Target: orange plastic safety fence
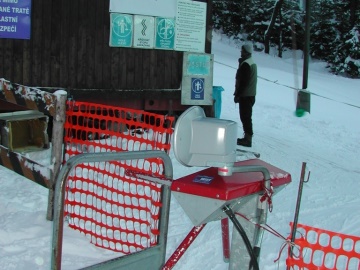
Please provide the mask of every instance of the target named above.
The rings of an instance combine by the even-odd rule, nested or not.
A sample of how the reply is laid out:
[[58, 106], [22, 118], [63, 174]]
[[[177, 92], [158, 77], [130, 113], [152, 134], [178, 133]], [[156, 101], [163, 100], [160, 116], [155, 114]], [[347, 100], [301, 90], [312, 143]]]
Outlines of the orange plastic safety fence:
[[[360, 237], [353, 236], [334, 232], [308, 226], [307, 225], [297, 224], [297, 230], [295, 242], [295, 247], [293, 247], [293, 256], [289, 256], [286, 261], [287, 266], [291, 269], [325, 270], [329, 270], [333, 269], [340, 270], [360, 270]], [[290, 223], [291, 228], [294, 223]]]
[[[160, 177], [165, 173], [162, 159], [153, 158], [140, 160], [85, 163], [76, 166], [69, 177], [65, 202], [65, 215], [69, 222], [69, 226], [82, 232], [97, 246], [127, 254], [135, 252], [157, 244], [157, 237], [159, 233], [159, 216], [161, 205], [161, 186], [150, 182], [139, 180], [126, 174], [126, 170], [145, 172]], [[171, 146], [172, 129], [174, 118], [138, 110], [81, 102], [68, 101], [67, 106], [65, 129], [65, 161], [71, 157], [81, 153], [134, 151], [143, 150], [162, 150], [168, 152]]]

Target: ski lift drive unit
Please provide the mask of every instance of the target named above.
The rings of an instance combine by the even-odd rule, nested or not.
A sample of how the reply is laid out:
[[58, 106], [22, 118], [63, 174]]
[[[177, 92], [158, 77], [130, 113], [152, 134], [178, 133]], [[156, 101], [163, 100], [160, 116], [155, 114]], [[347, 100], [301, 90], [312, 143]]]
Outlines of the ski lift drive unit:
[[[261, 225], [265, 225], [272, 198], [265, 198], [271, 193], [291, 182], [290, 174], [259, 159], [253, 159], [237, 162], [236, 145], [238, 127], [236, 122], [229, 120], [206, 117], [202, 108], [194, 105], [185, 111], [176, 122], [174, 134], [174, 153], [176, 158], [182, 165], [189, 166], [209, 167], [198, 172], [173, 181], [171, 188], [172, 193], [192, 222], [195, 227], [204, 225], [211, 221], [222, 220], [222, 222], [229, 218], [234, 223], [232, 236], [231, 247], [226, 247], [223, 237], [224, 260], [229, 261], [229, 269], [246, 269], [243, 267], [251, 265], [254, 269], [258, 269], [258, 262], [263, 232], [262, 228], [240, 218], [237, 213], [242, 215]], [[166, 264], [170, 264], [178, 259], [170, 258]], [[185, 246], [179, 245], [178, 250], [187, 250]], [[226, 254], [225, 250], [230, 250], [230, 254]]]

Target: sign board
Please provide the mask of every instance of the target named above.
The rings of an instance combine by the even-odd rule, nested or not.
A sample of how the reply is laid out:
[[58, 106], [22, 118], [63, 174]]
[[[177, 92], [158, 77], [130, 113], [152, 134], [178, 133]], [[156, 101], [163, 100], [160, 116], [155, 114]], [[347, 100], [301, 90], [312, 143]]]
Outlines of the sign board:
[[134, 45], [132, 45], [136, 48], [145, 48], [143, 49], [149, 48], [149, 49], [154, 47], [154, 32], [155, 34], [154, 25], [154, 17], [137, 15], [134, 15]]
[[210, 55], [206, 54], [188, 54], [186, 74], [191, 75], [202, 75], [209, 76], [210, 74], [210, 67], [211, 69], [210, 60]]
[[116, 13], [111, 13], [110, 16], [110, 40], [109, 45], [113, 47], [131, 47], [132, 45], [133, 33], [133, 17], [132, 15]]
[[0, 0], [0, 38], [23, 39], [30, 39], [31, 27], [31, 0]]
[[181, 95], [181, 105], [213, 105], [212, 90], [213, 92], [213, 55], [201, 53], [186, 52], [184, 53], [183, 68], [183, 73]]
[[155, 48], [158, 49], [166, 49], [173, 50], [174, 48], [175, 26], [175, 19], [173, 18], [169, 18], [157, 17], [155, 20], [155, 27], [156, 31], [155, 42]]
[[178, 0], [176, 18], [176, 27], [175, 46], [175, 50], [184, 51], [201, 52], [205, 52], [206, 25], [206, 3], [187, 0]]
[[152, 16], [159, 17], [175, 17], [176, 11], [176, 4], [177, 0], [118, 0], [110, 0], [109, 10], [110, 12], [119, 13], [135, 14]]
[[110, 43], [110, 47], [127, 47], [170, 50], [196, 52], [205, 53], [206, 29], [207, 5], [205, 2], [201, 2], [190, 0], [110, 0], [110, 4], [109, 8], [111, 19]]

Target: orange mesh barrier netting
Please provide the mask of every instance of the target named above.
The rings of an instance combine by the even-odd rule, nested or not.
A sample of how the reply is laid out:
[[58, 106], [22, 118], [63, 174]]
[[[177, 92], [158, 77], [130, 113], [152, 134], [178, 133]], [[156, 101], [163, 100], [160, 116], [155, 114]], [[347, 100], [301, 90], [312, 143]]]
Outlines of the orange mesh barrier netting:
[[[91, 242], [98, 246], [127, 254], [135, 252], [157, 244], [161, 202], [161, 186], [150, 182], [139, 180], [126, 174], [127, 170], [149, 173], [160, 178], [164, 173], [163, 160], [155, 158], [143, 160], [86, 163], [76, 166], [68, 179], [68, 183], [65, 204], [65, 215], [69, 222], [69, 226], [82, 232], [89, 238]], [[170, 151], [173, 120], [175, 118], [142, 111], [89, 103], [68, 101], [67, 106], [65, 129], [65, 160], [80, 153], [135, 151], [142, 150], [157, 150]]]
[[[333, 232], [304, 225], [298, 223], [297, 228], [297, 236], [295, 240], [295, 246], [293, 249], [293, 256], [289, 256], [286, 261], [287, 266], [291, 269], [326, 270], [332, 269], [341, 270], [360, 270], [360, 237], [352, 236]], [[293, 226], [293, 222], [289, 225]]]

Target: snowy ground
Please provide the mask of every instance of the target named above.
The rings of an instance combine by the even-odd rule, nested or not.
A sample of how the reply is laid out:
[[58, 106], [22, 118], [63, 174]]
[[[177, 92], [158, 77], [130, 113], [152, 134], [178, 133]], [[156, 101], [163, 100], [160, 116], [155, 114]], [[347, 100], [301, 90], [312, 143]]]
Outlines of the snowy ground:
[[[252, 149], [261, 152], [261, 159], [292, 174], [292, 182], [273, 197], [274, 209], [268, 216], [268, 224], [285, 237], [290, 233], [289, 222], [293, 221], [302, 163], [306, 161], [310, 177], [309, 182], [304, 185], [299, 222], [307, 225], [350, 235], [360, 236], [360, 192], [360, 81], [333, 75], [327, 72], [323, 62], [310, 61], [308, 89], [311, 93], [311, 113], [299, 118], [294, 116], [296, 93], [291, 87], [301, 87], [302, 77], [302, 59], [295, 59], [291, 53], [288, 58], [280, 59], [274, 56], [255, 52], [254, 57], [258, 65], [258, 93], [253, 116], [255, 137]], [[17, 270], [50, 269], [52, 222], [46, 221], [47, 190], [0, 166], [0, 269]], [[214, 69], [214, 85], [223, 87], [221, 118], [239, 121], [238, 108], [233, 102], [234, 79], [240, 50], [233, 41], [215, 34], [213, 39]], [[173, 269], [202, 269], [221, 270], [228, 269], [228, 264], [223, 262], [222, 255], [220, 222], [210, 222]], [[64, 269], [76, 269], [117, 256], [111, 252], [95, 247], [75, 231], [65, 228], [62, 265]], [[172, 197], [167, 251], [168, 258], [184, 238], [193, 225], [175, 199]], [[285, 269], [285, 252], [275, 264], [283, 240], [269, 233], [265, 233], [260, 260], [260, 269], [265, 270]], [[187, 168], [178, 163], [171, 152], [174, 168], [174, 179], [178, 178], [203, 168]], [[239, 136], [243, 133], [239, 123]], [[38, 159], [45, 159], [42, 154]]]

